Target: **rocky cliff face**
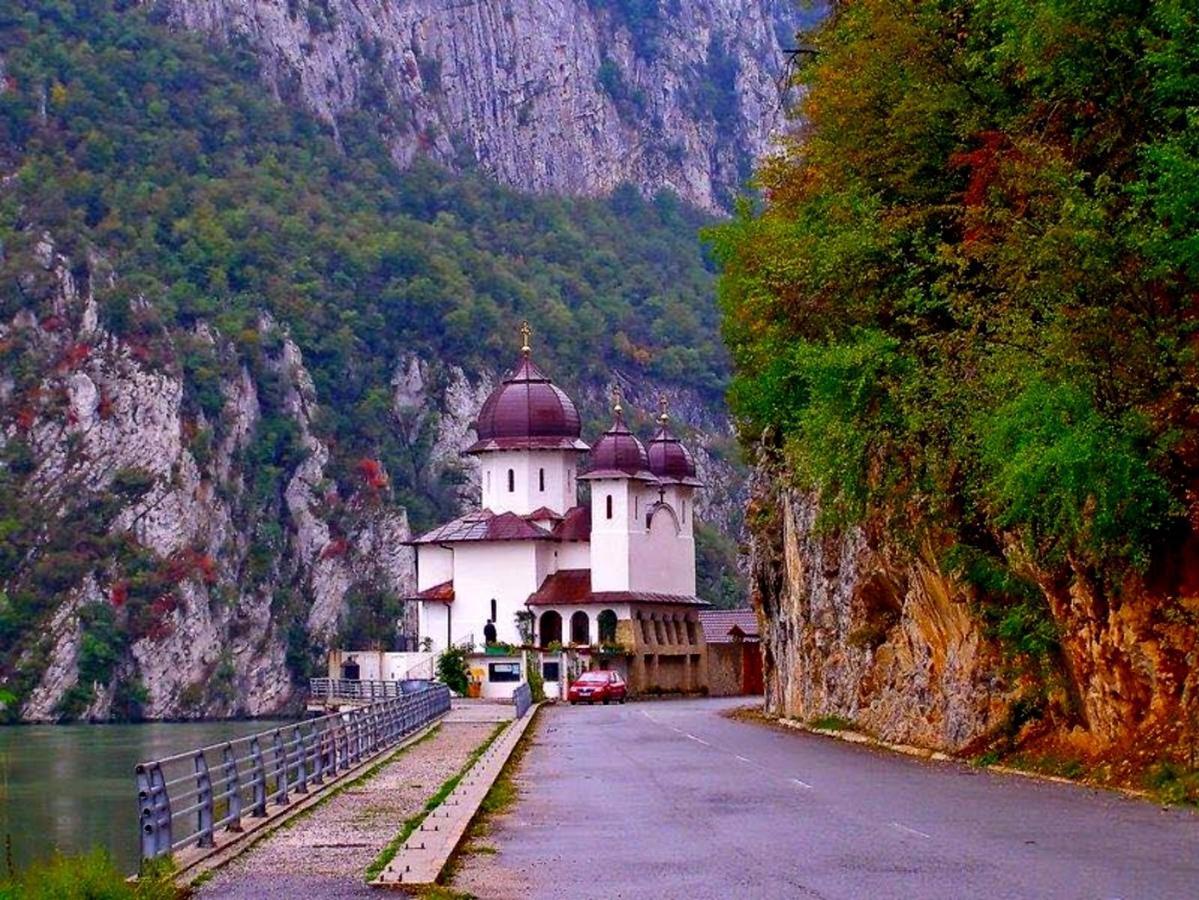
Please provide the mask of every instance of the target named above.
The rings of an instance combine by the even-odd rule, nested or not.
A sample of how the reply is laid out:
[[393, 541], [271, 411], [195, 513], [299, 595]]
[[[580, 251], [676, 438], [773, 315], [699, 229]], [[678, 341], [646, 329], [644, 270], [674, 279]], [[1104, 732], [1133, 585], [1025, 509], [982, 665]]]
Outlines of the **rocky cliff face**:
[[626, 3], [613, 0], [404, 0], [400, 2], [316, 0], [156, 0], [171, 23], [249, 47], [260, 60], [265, 81], [280, 98], [300, 100], [336, 129], [354, 122], [377, 130], [401, 165], [420, 153], [451, 166], [477, 165], [509, 185], [528, 190], [588, 195], [606, 192], [625, 181], [649, 191], [666, 187], [709, 211], [726, 206], [783, 121], [779, 82], [787, 57], [785, 48], [799, 23], [798, 5], [778, 0], [664, 0], [657, 3]]
[[[39, 521], [42, 533], [10, 580], [7, 606], [49, 590], [56, 605], [48, 627], [25, 634], [19, 657], [4, 677], [26, 720], [56, 719], [72, 703], [76, 714], [107, 718], [116, 694], [131, 697], [146, 717], [264, 714], [290, 708], [296, 673], [335, 638], [351, 591], [373, 589], [404, 595], [414, 584], [405, 510], [390, 501], [386, 484], [367, 472], [354, 495], [339, 497], [325, 471], [330, 452], [310, 428], [319, 406], [299, 349], [271, 320], [262, 318], [255, 340], [267, 349], [256, 363], [243, 357], [226, 337], [200, 324], [191, 338], [215, 346], [233, 374], [220, 379], [219, 427], [185, 402], [180, 348], [168, 342], [156, 348], [117, 340], [98, 323], [93, 287], [112, 276], [98, 257], [72, 266], [47, 237], [39, 247], [43, 271], [29, 275], [54, 281], [53, 314], [40, 319], [28, 312], [0, 325], [0, 340], [24, 342], [45, 365], [15, 423], [0, 438], [27, 522]], [[477, 391], [460, 371], [450, 370], [444, 391], [433, 397], [409, 390], [403, 401], [437, 407], [439, 446], [452, 447], [469, 426]], [[274, 390], [272, 422], [287, 422], [297, 444], [289, 465], [268, 478], [252, 452], [264, 429], [263, 383]], [[110, 610], [127, 643], [89, 635], [99, 610]], [[99, 655], [103, 678], [81, 683], [81, 664], [95, 666]], [[0, 380], [0, 399], [9, 401], [18, 385], [8, 376]]]
[[1157, 759], [1187, 759], [1196, 746], [1196, 689], [1199, 589], [1191, 548], [1181, 547], [1144, 577], [1132, 575], [1124, 585], [1102, 587], [1077, 570], [1055, 577], [1031, 571], [1051, 610], [1055, 650], [1038, 664], [1005, 647], [994, 627], [987, 627], [976, 591], [939, 567], [933, 550], [913, 551], [892, 537], [862, 527], [823, 536], [815, 526], [819, 508], [810, 495], [789, 487], [783, 468], [771, 463], [757, 469], [747, 519], [752, 542], [751, 596], [762, 620], [767, 710], [773, 714], [808, 721], [833, 715], [885, 740], [953, 752], [1033, 747], [1059, 759], [1091, 760], [1102, 778], [1120, 781]]
[[772, 714], [804, 720], [833, 716], [850, 721], [887, 740], [956, 751], [997, 729], [1004, 720], [1010, 688], [1002, 673], [1000, 652], [984, 635], [960, 588], [928, 562], [906, 563], [892, 558], [860, 529], [822, 538], [813, 531], [818, 509], [810, 496], [781, 487], [771, 478], [759, 478], [747, 517], [752, 531], [752, 596], [762, 618], [767, 710]]

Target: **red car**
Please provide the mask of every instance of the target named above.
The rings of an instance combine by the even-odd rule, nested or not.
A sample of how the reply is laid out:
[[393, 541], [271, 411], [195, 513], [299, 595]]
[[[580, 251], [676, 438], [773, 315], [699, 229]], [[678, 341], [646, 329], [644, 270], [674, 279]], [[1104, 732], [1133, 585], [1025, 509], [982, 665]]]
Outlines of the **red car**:
[[585, 702], [593, 703], [600, 700], [605, 704], [612, 702], [624, 703], [627, 697], [627, 685], [618, 673], [611, 671], [592, 671], [583, 674], [569, 686], [568, 699], [570, 703]]

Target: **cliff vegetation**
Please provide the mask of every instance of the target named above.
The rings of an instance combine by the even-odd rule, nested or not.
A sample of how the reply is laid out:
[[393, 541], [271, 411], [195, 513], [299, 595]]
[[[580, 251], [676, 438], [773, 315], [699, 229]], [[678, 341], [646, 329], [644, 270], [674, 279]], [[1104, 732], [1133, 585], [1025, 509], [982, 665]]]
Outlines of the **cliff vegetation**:
[[775, 629], [776, 703], [801, 715], [848, 714], [891, 736], [957, 748], [1070, 733], [1077, 753], [1193, 753], [1199, 572], [1195, 565], [1199, 455], [1195, 319], [1199, 265], [1199, 23], [1194, 6], [1183, 2], [914, 2], [867, 0], [844, 5], [815, 33], [797, 78], [808, 87], [795, 111], [800, 131], [757, 175], [766, 200], [712, 233], [723, 274], [724, 333], [736, 365], [730, 399], [745, 444], [762, 455], [756, 593]]

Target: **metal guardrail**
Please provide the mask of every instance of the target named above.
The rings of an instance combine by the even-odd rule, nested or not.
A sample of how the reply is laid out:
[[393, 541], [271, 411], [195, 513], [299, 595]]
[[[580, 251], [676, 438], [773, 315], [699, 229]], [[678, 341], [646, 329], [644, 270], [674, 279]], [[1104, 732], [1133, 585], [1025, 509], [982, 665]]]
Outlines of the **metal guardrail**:
[[403, 696], [423, 689], [429, 685], [429, 679], [411, 679], [387, 681], [370, 681], [354, 679], [312, 678], [310, 682], [310, 695], [312, 699], [335, 700], [354, 700], [371, 702]]
[[526, 682], [518, 686], [513, 695], [513, 701], [515, 708], [515, 719], [523, 718], [532, 704], [532, 693], [529, 684]]
[[216, 830], [242, 831], [242, 816], [265, 818], [268, 805], [285, 806], [296, 796], [305, 796], [333, 778], [424, 727], [450, 709], [450, 692], [444, 685], [426, 684], [422, 689], [343, 712], [311, 719], [223, 743], [143, 763], [136, 767], [142, 859], [152, 859], [192, 845], [202, 848], [214, 847]]

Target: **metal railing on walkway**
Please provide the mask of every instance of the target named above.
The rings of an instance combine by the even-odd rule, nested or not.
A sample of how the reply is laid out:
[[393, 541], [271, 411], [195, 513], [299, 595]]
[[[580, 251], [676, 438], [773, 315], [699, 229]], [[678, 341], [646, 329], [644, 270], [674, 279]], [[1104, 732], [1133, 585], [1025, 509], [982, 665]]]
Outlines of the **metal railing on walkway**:
[[343, 712], [302, 721], [235, 740], [139, 764], [136, 768], [142, 859], [152, 859], [192, 845], [202, 848], [213, 847], [217, 830], [242, 831], [242, 817], [266, 818], [269, 806], [281, 807], [317, 791], [334, 778], [426, 726], [450, 709], [450, 691], [443, 685], [426, 683], [421, 689]]
[[422, 690], [429, 684], [428, 679], [411, 679], [387, 681], [372, 681], [353, 679], [314, 678], [310, 680], [310, 695], [313, 700], [349, 700], [370, 702], [398, 697]]

